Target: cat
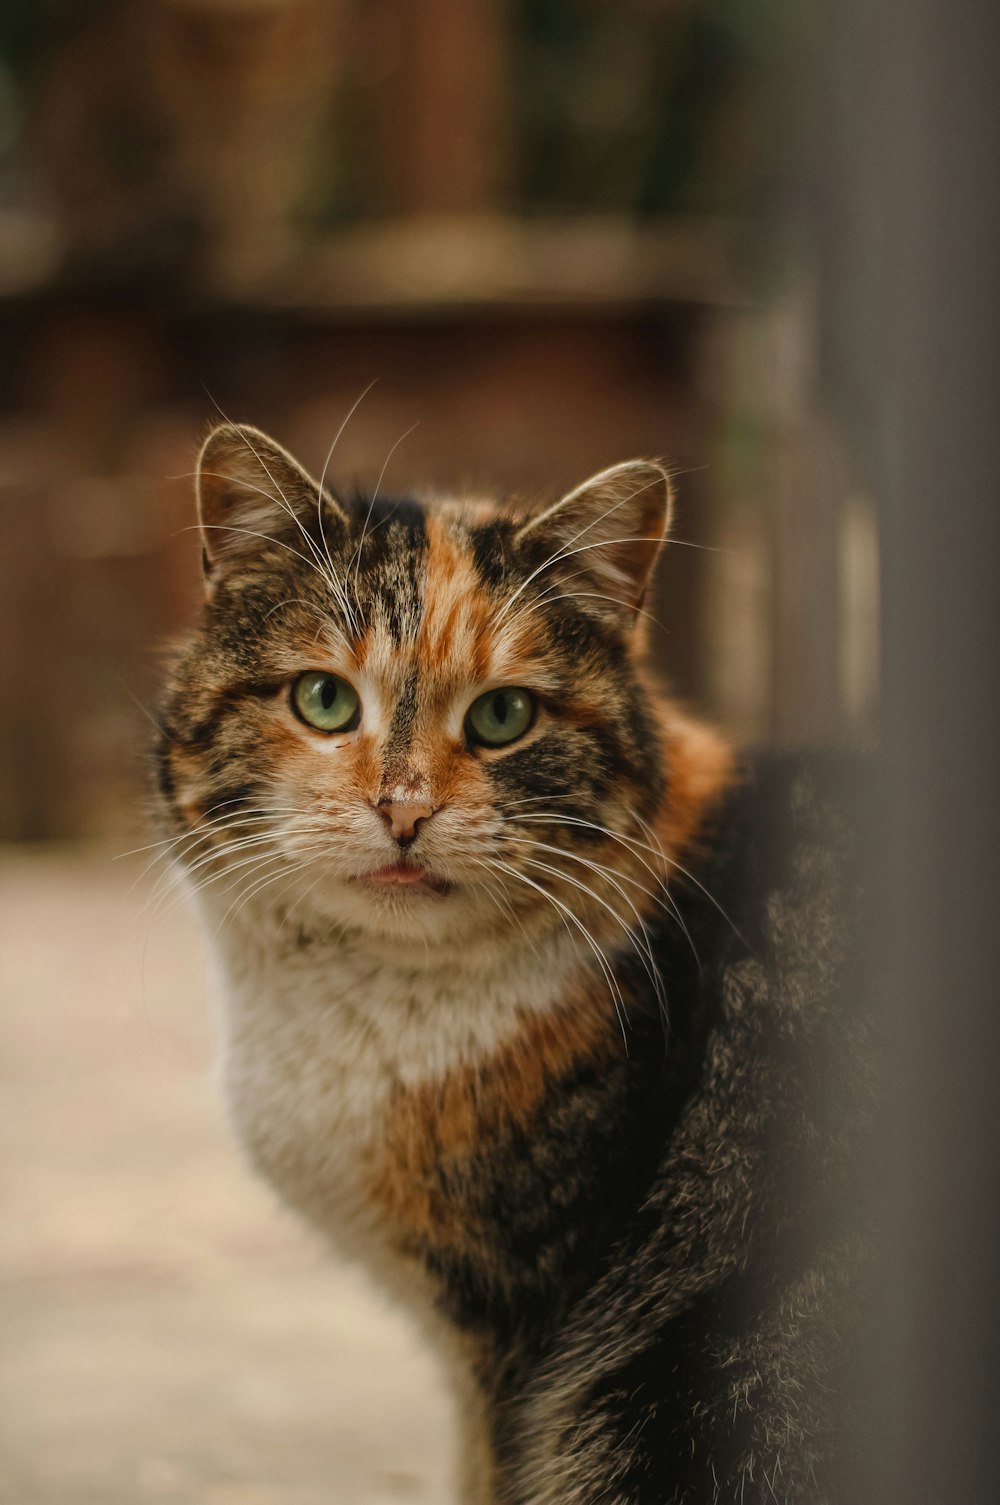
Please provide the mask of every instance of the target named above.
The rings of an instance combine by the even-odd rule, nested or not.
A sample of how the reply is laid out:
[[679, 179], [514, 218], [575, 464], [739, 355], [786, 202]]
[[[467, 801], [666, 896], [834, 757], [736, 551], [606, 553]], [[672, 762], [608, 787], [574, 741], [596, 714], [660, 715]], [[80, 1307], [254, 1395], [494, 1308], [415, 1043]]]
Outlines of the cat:
[[601, 472], [546, 510], [475, 498], [339, 498], [261, 431], [226, 423], [208, 436], [197, 467], [206, 597], [203, 624], [177, 653], [163, 699], [156, 759], [159, 815], [212, 936], [225, 978], [224, 1071], [232, 1121], [252, 1163], [291, 1207], [411, 1308], [454, 1379], [461, 1417], [460, 1499], [474, 1505], [633, 1505], [834, 1500], [844, 1471], [853, 1281], [865, 1235], [846, 1209], [864, 1108], [864, 1029], [844, 984], [846, 835], [824, 776], [794, 760], [755, 764], [658, 690], [643, 666], [643, 600], [671, 518], [672, 484], [662, 465], [641, 459]]

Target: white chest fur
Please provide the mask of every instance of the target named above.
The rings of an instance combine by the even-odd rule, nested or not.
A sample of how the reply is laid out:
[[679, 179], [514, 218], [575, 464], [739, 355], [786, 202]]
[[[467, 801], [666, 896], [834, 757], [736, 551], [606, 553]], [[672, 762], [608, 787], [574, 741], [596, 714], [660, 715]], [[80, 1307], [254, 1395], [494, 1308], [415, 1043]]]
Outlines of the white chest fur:
[[485, 1058], [516, 1033], [524, 1011], [543, 1012], [562, 999], [579, 960], [561, 937], [540, 951], [484, 941], [460, 954], [400, 956], [370, 940], [333, 938], [299, 944], [267, 916], [254, 915], [253, 922], [226, 930], [218, 944], [225, 979], [224, 1072], [232, 1118], [251, 1160], [282, 1197], [346, 1253], [368, 1258], [378, 1237], [379, 1216], [366, 1196], [363, 1182], [366, 1153], [377, 1141], [393, 1089], [444, 1078], [453, 1068]]

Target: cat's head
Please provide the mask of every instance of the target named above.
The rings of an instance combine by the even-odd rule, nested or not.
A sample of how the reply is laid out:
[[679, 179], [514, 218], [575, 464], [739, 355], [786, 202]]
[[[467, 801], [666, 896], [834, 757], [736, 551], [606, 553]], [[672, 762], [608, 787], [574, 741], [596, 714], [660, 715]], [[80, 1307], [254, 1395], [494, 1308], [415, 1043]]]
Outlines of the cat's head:
[[260, 431], [228, 424], [213, 431], [201, 452], [197, 477], [206, 588], [205, 620], [175, 665], [163, 706], [159, 785], [181, 857], [217, 908], [251, 915], [260, 904], [285, 912], [290, 928], [335, 925], [405, 943], [471, 939], [487, 931], [529, 934], [582, 924], [592, 936], [629, 921], [636, 894], [654, 887], [649, 826], [663, 797], [663, 757], [653, 708], [638, 671], [636, 620], [669, 519], [671, 484], [659, 464], [637, 460], [600, 473], [542, 513], [483, 502], [338, 499]]

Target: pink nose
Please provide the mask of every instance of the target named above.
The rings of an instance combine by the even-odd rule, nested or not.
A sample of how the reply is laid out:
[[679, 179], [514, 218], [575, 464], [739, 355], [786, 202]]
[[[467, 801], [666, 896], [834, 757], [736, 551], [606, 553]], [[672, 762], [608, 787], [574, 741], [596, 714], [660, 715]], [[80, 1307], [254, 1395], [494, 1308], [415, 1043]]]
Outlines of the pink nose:
[[429, 818], [435, 812], [429, 803], [409, 803], [386, 800], [380, 801], [377, 807], [379, 813], [388, 826], [392, 837], [402, 845], [407, 845], [415, 839], [418, 825]]

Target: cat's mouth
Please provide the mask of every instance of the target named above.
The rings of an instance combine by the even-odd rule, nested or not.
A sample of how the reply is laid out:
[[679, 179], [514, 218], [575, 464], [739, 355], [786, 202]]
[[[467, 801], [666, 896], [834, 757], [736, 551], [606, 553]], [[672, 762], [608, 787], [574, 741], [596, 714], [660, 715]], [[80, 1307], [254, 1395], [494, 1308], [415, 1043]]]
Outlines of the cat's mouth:
[[452, 885], [416, 864], [402, 862], [381, 867], [361, 876], [356, 880], [374, 888], [386, 890], [390, 889], [441, 894], [448, 892]]

